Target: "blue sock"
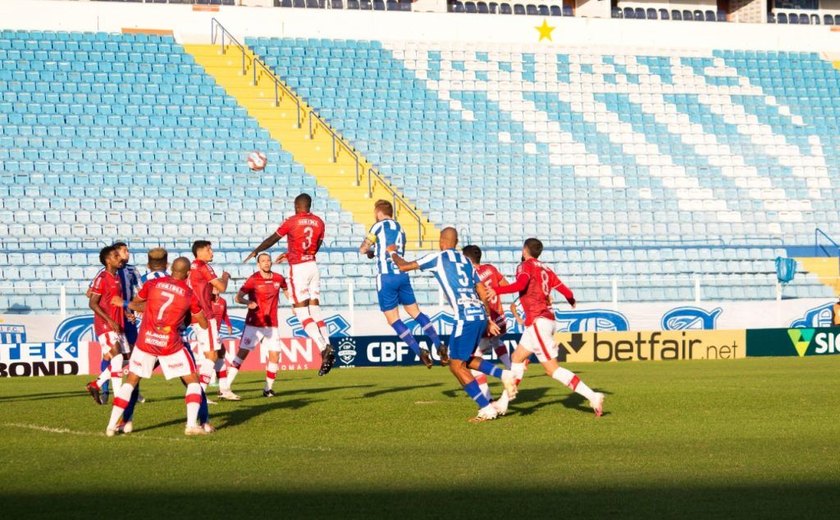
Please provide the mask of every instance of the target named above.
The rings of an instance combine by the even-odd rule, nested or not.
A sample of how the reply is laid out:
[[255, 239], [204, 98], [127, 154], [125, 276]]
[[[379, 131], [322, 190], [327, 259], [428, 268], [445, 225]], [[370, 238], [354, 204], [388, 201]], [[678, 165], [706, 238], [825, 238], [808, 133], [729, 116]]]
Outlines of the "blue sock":
[[197, 416], [199, 425], [202, 425], [209, 422], [209, 410], [206, 395], [202, 389], [200, 408]]
[[[108, 395], [110, 388], [110, 379], [105, 382], [102, 386], [100, 390], [103, 395]], [[102, 359], [100, 365], [100, 372], [110, 368], [110, 361]]]
[[435, 329], [428, 316], [421, 312], [416, 318], [416, 322], [420, 325], [424, 334], [430, 338], [435, 347], [439, 349], [441, 346], [441, 341]]
[[489, 401], [484, 397], [478, 384], [475, 380], [471, 381], [471, 382], [464, 386], [464, 390], [468, 395], [472, 399], [476, 402], [480, 409], [490, 405]]
[[490, 362], [486, 360], [482, 359], [480, 364], [477, 370], [487, 375], [498, 378], [502, 377], [503, 370]]
[[419, 344], [407, 327], [401, 320], [397, 320], [391, 325], [399, 338], [407, 344], [414, 354], [419, 356], [420, 352], [420, 348]]
[[128, 404], [123, 413], [123, 420], [126, 422], [131, 421], [133, 418], [134, 409], [138, 400], [139, 396], [139, 381], [133, 391], [130, 398]]

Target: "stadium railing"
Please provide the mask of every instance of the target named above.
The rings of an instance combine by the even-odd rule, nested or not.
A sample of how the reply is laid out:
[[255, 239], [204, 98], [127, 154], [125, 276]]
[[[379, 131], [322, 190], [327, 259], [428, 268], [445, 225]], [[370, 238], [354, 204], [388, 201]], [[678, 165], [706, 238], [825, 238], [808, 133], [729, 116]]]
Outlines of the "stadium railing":
[[[396, 218], [400, 218], [405, 210], [417, 225], [420, 247], [424, 246], [423, 225], [421, 217], [405, 198], [392, 188], [391, 184], [371, 165], [365, 172], [359, 152], [343, 138], [313, 109], [301, 103], [301, 99], [261, 60], [255, 55], [249, 56], [245, 47], [215, 18], [211, 18], [211, 44], [219, 42], [222, 54], [226, 54], [230, 44], [235, 45], [242, 54], [242, 75], [248, 74], [247, 65], [250, 61], [253, 85], [259, 85], [258, 69], [273, 83], [275, 94], [275, 106], [280, 106], [280, 91], [293, 100], [297, 108], [297, 128], [301, 128], [304, 120], [308, 121], [308, 131], [310, 140], [314, 137], [314, 132], [319, 128], [330, 134], [332, 145], [331, 162], [337, 162], [339, 153], [342, 149], [351, 156], [355, 163], [355, 186], [361, 186], [363, 175], [367, 174], [368, 197], [372, 197], [374, 190], [374, 183], [384, 188], [391, 196]], [[229, 44], [225, 44], [226, 36]]]

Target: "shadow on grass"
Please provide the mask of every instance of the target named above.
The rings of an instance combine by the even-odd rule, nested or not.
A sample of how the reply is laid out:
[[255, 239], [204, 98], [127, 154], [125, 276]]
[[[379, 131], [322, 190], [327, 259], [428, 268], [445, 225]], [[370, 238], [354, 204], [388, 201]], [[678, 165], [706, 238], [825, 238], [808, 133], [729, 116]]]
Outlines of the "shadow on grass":
[[393, 393], [396, 393], [408, 391], [416, 389], [429, 388], [441, 386], [444, 383], [428, 383], [430, 384], [395, 387], [372, 391], [367, 393], [362, 396], [353, 398], [351, 399], [358, 399], [371, 398]]
[[[370, 384], [365, 384], [363, 385], [354, 385], [343, 387], [322, 387], [308, 388], [286, 389], [279, 385], [275, 385], [274, 390], [280, 398], [281, 397], [302, 394], [312, 395], [335, 391], [345, 391], [357, 388], [369, 388], [376, 385]], [[183, 400], [185, 396], [176, 394], [162, 397], [147, 396], [148, 402], [158, 402]], [[234, 392], [239, 393], [243, 391], [257, 391], [262, 392], [263, 384], [255, 384], [251, 385], [234, 385]], [[208, 388], [207, 397], [212, 400], [216, 400], [217, 388]], [[247, 402], [258, 399], [262, 400], [261, 393], [254, 397], [246, 397], [243, 401]]]
[[[210, 407], [210, 423], [219, 428], [230, 427], [240, 425], [268, 412], [283, 409], [296, 410], [322, 400], [308, 399], [304, 398], [300, 399], [283, 400], [282, 398], [260, 400], [257, 404], [238, 403], [241, 404], [233, 409], [214, 413], [214, 407]], [[149, 431], [186, 423], [184, 416], [179, 416], [170, 420], [145, 427], [136, 431]]]
[[66, 397], [83, 397], [93, 402], [89, 392], [88, 394], [83, 385], [79, 391], [55, 392], [34, 394], [22, 395], [0, 396], [0, 403], [4, 403], [41, 400], [58, 399]]
[[[840, 495], [836, 491], [836, 483], [805, 483], [782, 486], [706, 486], [682, 487], [670, 485], [627, 488], [528, 488], [514, 484], [504, 489], [482, 487], [415, 490], [407, 477], [406, 487], [352, 491], [293, 491], [278, 481], [271, 489], [259, 490], [216, 486], [212, 493], [161, 491], [143, 489], [146, 483], [135, 483], [130, 490], [110, 483], [95, 491], [54, 492], [49, 494], [11, 494], [0, 491], [6, 518], [36, 518], [89, 519], [93, 511], [101, 510], [103, 496], [119, 496], [123, 506], [118, 518], [193, 518], [199, 516], [203, 519], [263, 518], [268, 510], [274, 518], [375, 519], [381, 518], [407, 520], [423, 518], [487, 519], [489, 510], [492, 518], [526, 518], [530, 519], [593, 518], [649, 519], [654, 518], [833, 518], [840, 504]], [[230, 507], [214, 507], [213, 504], [236, 504]]]

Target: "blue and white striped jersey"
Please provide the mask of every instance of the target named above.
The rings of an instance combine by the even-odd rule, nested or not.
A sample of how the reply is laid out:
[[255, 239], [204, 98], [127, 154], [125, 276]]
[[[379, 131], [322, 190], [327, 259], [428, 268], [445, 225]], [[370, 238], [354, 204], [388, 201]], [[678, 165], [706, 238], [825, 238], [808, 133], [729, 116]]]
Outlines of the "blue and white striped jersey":
[[396, 245], [396, 251], [399, 256], [404, 256], [406, 238], [405, 233], [399, 223], [392, 219], [385, 219], [374, 224], [371, 228], [366, 238], [374, 244], [377, 267], [380, 274], [399, 274], [401, 270], [392, 262], [390, 254], [387, 250], [388, 246]]
[[117, 270], [117, 275], [121, 281], [122, 295], [126, 308], [128, 304], [138, 292], [142, 284], [141, 277], [136, 267], [130, 264], [127, 264], [123, 267]]
[[141, 286], [147, 282], [156, 279], [164, 277], [170, 274], [165, 270], [163, 271], [150, 271], [145, 274], [141, 277]]
[[485, 308], [475, 289], [476, 284], [481, 283], [478, 275], [470, 261], [454, 248], [429, 254], [417, 260], [420, 269], [424, 271], [431, 271], [435, 276], [452, 307], [456, 319], [464, 321], [475, 321], [487, 319]]

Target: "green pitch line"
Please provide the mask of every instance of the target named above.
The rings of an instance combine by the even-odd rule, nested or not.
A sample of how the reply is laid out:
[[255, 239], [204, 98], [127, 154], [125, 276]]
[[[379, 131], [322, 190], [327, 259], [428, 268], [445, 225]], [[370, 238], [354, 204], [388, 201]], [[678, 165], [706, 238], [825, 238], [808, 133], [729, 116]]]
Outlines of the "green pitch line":
[[183, 437], [184, 409], [182, 386], [157, 378], [142, 385], [148, 402], [137, 406], [134, 434], [109, 439], [103, 436], [110, 407], [97, 407], [84, 391], [84, 378], [0, 379], [0, 495], [4, 518], [192, 518], [431, 518], [785, 518], [833, 517], [840, 506], [840, 382], [840, 357], [751, 359], [747, 360], [568, 365], [592, 387], [607, 394], [606, 415], [598, 420], [582, 400], [531, 366], [508, 416], [478, 425], [466, 422], [477, 411], [445, 368], [339, 369], [320, 379], [313, 372], [279, 374], [274, 400], [261, 397], [261, 374], [241, 374], [236, 389], [244, 401], [211, 406], [212, 421], [220, 430], [208, 438]]

